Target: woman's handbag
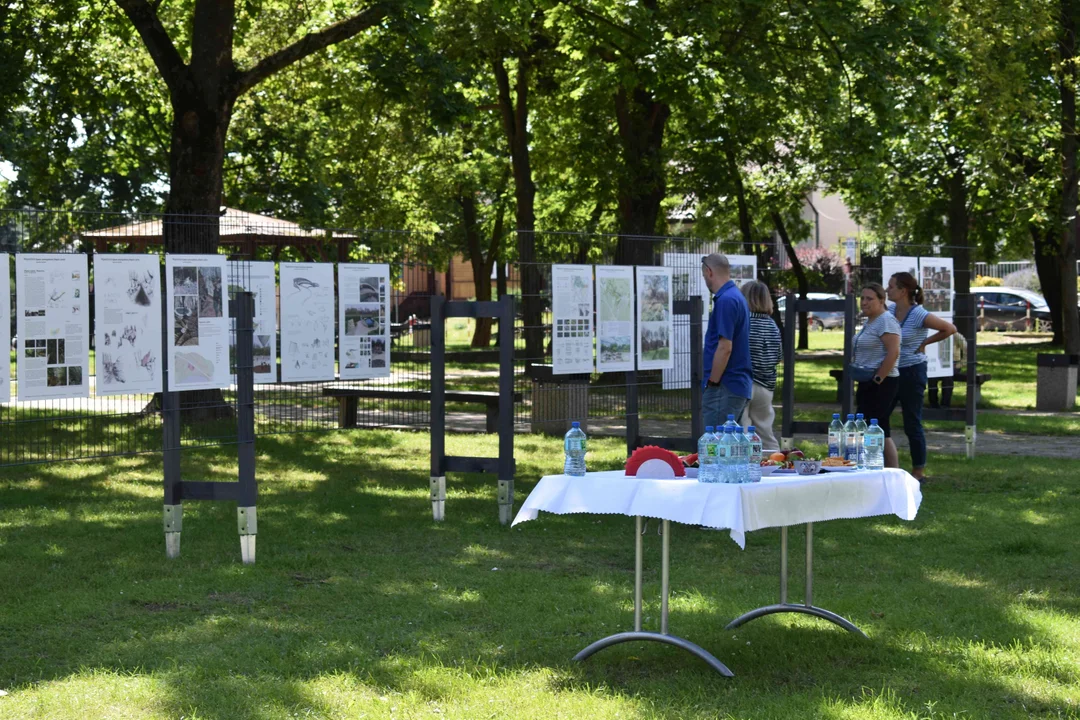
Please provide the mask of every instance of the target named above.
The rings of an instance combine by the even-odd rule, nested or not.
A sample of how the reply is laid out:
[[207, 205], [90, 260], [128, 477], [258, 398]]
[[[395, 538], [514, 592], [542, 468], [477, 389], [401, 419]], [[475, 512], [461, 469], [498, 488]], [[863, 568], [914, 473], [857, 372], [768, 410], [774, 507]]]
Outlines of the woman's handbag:
[[868, 382], [872, 380], [876, 373], [876, 369], [872, 368], [866, 368], [850, 364], [847, 367], [849, 377], [858, 382]]

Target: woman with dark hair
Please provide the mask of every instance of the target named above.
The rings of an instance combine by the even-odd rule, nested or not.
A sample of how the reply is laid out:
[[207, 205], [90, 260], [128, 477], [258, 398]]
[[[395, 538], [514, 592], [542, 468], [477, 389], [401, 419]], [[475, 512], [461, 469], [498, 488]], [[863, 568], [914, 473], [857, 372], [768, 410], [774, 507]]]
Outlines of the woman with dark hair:
[[782, 350], [780, 333], [772, 317], [773, 303], [768, 286], [759, 281], [751, 281], [742, 285], [741, 291], [747, 301], [750, 311], [749, 339], [752, 368], [752, 396], [743, 413], [740, 422], [744, 426], [755, 426], [765, 449], [779, 449], [779, 445], [773, 432], [774, 410], [772, 405], [777, 377], [776, 366], [781, 361]]
[[[913, 467], [912, 476], [921, 481], [924, 477], [927, 456], [925, 436], [922, 425], [923, 396], [927, 385], [927, 358], [924, 351], [927, 346], [950, 338], [957, 330], [952, 324], [928, 312], [922, 307], [923, 292], [914, 276], [907, 272], [893, 274], [888, 283], [887, 296], [893, 304], [890, 309], [901, 329], [898, 391], [892, 407], [901, 406], [905, 433], [909, 441]], [[891, 439], [886, 439], [885, 460], [887, 466], [899, 467], [897, 448]], [[929, 330], [937, 331], [928, 338]]]
[[[886, 311], [886, 290], [878, 283], [869, 283], [861, 290], [861, 309], [868, 320], [855, 338], [851, 370], [858, 383], [856, 397], [857, 412], [863, 413], [867, 422], [875, 418], [883, 431], [888, 445], [891, 433], [889, 418], [897, 391], [899, 373], [896, 365], [900, 351], [900, 328], [894, 316]], [[891, 466], [887, 453], [885, 459], [886, 467], [897, 467], [895, 449]]]

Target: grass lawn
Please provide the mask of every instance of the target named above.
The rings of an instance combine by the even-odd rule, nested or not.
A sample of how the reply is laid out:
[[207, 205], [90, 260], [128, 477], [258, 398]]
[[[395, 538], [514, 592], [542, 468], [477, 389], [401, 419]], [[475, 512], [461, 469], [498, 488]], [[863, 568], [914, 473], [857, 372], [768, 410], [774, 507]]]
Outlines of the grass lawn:
[[[185, 513], [182, 558], [167, 563], [163, 551], [159, 458], [150, 457], [14, 469], [0, 473], [0, 682], [1, 718], [464, 718], [1080, 718], [1080, 610], [1075, 581], [1080, 549], [1070, 530], [1080, 526], [1080, 494], [1072, 467], [1059, 462], [933, 457], [935, 477], [915, 523], [888, 517], [827, 523], [817, 526], [815, 600], [859, 624], [872, 638], [867, 642], [814, 619], [775, 615], [729, 633], [722, 626], [739, 612], [776, 600], [778, 532], [752, 533], [743, 552], [724, 533], [674, 527], [671, 631], [709, 648], [738, 675], [726, 681], [680, 650], [652, 644], [621, 645], [576, 666], [570, 657], [598, 636], [632, 626], [632, 519], [617, 516], [549, 516], [511, 530], [497, 524], [494, 480], [480, 476], [451, 477], [446, 523], [432, 523], [427, 488], [427, 438], [419, 433], [358, 432], [259, 438], [260, 502], [258, 564], [241, 566], [233, 505], [189, 502]], [[517, 438], [518, 504], [541, 475], [559, 468], [559, 441], [522, 435]], [[226, 479], [234, 464], [227, 451], [185, 455], [185, 477]], [[646, 542], [646, 624], [658, 621], [659, 541], [652, 522]], [[618, 468], [624, 452], [621, 440], [593, 439], [590, 469]], [[495, 437], [450, 436], [447, 449], [456, 454], [495, 454]], [[790, 574], [793, 599], [800, 598], [802, 532], [793, 530]]]

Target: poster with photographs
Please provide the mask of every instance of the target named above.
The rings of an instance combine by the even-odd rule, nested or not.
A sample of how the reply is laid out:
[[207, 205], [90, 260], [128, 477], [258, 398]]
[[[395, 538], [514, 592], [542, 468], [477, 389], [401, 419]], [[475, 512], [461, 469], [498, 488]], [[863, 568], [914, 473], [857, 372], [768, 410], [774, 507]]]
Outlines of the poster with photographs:
[[923, 305], [927, 311], [940, 315], [953, 313], [953, 299], [954, 281], [953, 262], [952, 258], [922, 257], [919, 261], [920, 275], [917, 275], [924, 297]]
[[0, 402], [5, 403], [10, 402], [11, 398], [10, 353], [6, 349], [11, 347], [11, 307], [10, 284], [10, 269], [9, 254], [0, 252], [0, 347], [5, 348], [3, 356], [0, 360]]
[[65, 254], [16, 254], [16, 285], [18, 397], [19, 401], [54, 398], [84, 398], [89, 396], [89, 339], [88, 270], [87, 256], [81, 253]]
[[161, 343], [161, 295], [160, 260], [157, 255], [135, 254], [96, 254], [94, 261], [96, 379], [96, 396], [158, 392], [162, 390]]
[[634, 268], [626, 266], [596, 266], [597, 344], [597, 371], [602, 372], [629, 371], [635, 370], [634, 297]]
[[669, 369], [674, 367], [672, 295], [672, 284], [673, 274], [671, 268], [637, 266], [636, 270], [638, 325], [638, 370]]
[[553, 374], [591, 373], [593, 369], [593, 268], [589, 265], [552, 265], [552, 332]]
[[905, 272], [909, 273], [918, 281], [920, 277], [919, 272], [919, 261], [917, 257], [909, 256], [883, 256], [881, 260], [882, 262], [882, 275], [881, 284], [887, 288], [890, 279], [895, 273]]
[[169, 357], [168, 390], [173, 391], [226, 388], [231, 381], [229, 364], [230, 326], [228, 306], [226, 258], [222, 254], [180, 255], [166, 254], [165, 280], [168, 323], [167, 337]]
[[[925, 352], [927, 359], [927, 376], [933, 378], [952, 377], [954, 372], [954, 346], [957, 339], [964, 341], [961, 333], [957, 333], [953, 336], [941, 342], [935, 343], [926, 347]], [[953, 323], [953, 313], [933, 313], [949, 323]], [[929, 335], [933, 335], [935, 331], [928, 330]]]
[[[672, 268], [673, 278], [673, 301], [678, 302], [696, 296], [702, 299], [702, 338], [707, 329], [708, 314], [712, 304], [710, 294], [702, 275], [702, 254], [665, 253], [663, 257], [663, 266]], [[686, 389], [691, 388], [690, 352], [678, 352], [674, 359], [674, 368], [662, 372], [662, 386], [663, 390]], [[675, 347], [688, 349], [690, 341], [690, 328], [687, 316], [676, 317], [673, 330]]]
[[[277, 382], [277, 307], [275, 263], [267, 261], [237, 261], [228, 263], [229, 292], [251, 292], [254, 297], [253, 338], [253, 368], [254, 382], [264, 384]], [[235, 383], [235, 360], [236, 354], [235, 318], [230, 318], [230, 372]]]
[[335, 320], [334, 267], [332, 263], [284, 263], [280, 264], [281, 344], [281, 378], [282, 382], [330, 380], [335, 379], [335, 361], [334, 350]]
[[730, 266], [731, 278], [740, 289], [746, 283], [757, 279], [757, 257], [752, 255], [727, 255]]
[[340, 264], [338, 270], [338, 325], [339, 329], [338, 352], [339, 372], [341, 379], [359, 379], [390, 376], [390, 281], [389, 266], [385, 264]]

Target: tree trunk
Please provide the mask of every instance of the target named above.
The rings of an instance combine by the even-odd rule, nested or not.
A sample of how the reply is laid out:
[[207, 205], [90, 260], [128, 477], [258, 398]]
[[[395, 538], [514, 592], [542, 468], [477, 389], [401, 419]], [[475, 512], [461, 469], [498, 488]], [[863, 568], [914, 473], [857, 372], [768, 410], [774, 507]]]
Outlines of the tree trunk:
[[516, 200], [515, 213], [520, 274], [526, 358], [527, 364], [544, 362], [543, 300], [540, 295], [541, 279], [535, 251], [535, 185], [532, 179], [528, 127], [529, 64], [524, 57], [518, 60], [512, 98], [509, 76], [502, 58], [496, 58], [493, 64], [498, 88], [500, 114], [510, 153]]
[[661, 220], [661, 205], [666, 193], [666, 170], [662, 153], [664, 131], [671, 112], [668, 104], [655, 100], [651, 92], [639, 86], [630, 91], [620, 87], [614, 99], [624, 172], [619, 176], [618, 197], [620, 234], [615, 255], [615, 265], [654, 265], [654, 238]]
[[[1056, 223], [1053, 228], [1049, 229], [1032, 226], [1030, 230], [1033, 240], [1035, 263], [1042, 293], [1048, 305], [1053, 333], [1053, 345], [1063, 345], [1063, 328], [1061, 278], [1057, 259], [1058, 253], [1058, 233]], [[1053, 211], [1057, 213], [1057, 206]]]
[[166, 251], [172, 253], [216, 253], [219, 239], [219, 221], [223, 189], [223, 168], [226, 135], [231, 118], [231, 105], [220, 104], [217, 108], [201, 109], [196, 98], [183, 105], [174, 102], [174, 116], [170, 154], [170, 192], [166, 202], [163, 232]]
[[[750, 215], [741, 172], [733, 152], [728, 148], [725, 152], [729, 168], [735, 187], [740, 230], [743, 244], [743, 255], [753, 255], [753, 239]], [[802, 317], [801, 325], [805, 327], [805, 313]], [[775, 212], [773, 218], [775, 223], [779, 217]], [[805, 349], [802, 345], [800, 339], [800, 349]], [[792, 263], [799, 263], [796, 258]], [[794, 252], [790, 254], [794, 259]], [[805, 292], [801, 288], [799, 292]]]
[[[798, 287], [798, 291], [801, 298], [808, 298], [809, 289], [808, 280], [799, 260], [796, 255], [781, 215], [774, 210], [771, 215], [774, 224], [789, 257]], [[808, 318], [806, 312], [799, 312], [799, 329], [798, 350], [808, 350]]]
[[1076, 117], [1076, 33], [1078, 0], [1061, 0], [1060, 11], [1062, 28], [1059, 37], [1059, 51], [1062, 73], [1058, 83], [1061, 102], [1062, 162], [1062, 194], [1059, 262], [1064, 350], [1066, 354], [1080, 354], [1080, 313], [1077, 306], [1077, 222], [1078, 196]]
[[[955, 294], [960, 295], [970, 295], [970, 273], [971, 265], [968, 241], [970, 220], [968, 216], [966, 174], [961, 158], [949, 153], [945, 159], [951, 170], [951, 174], [946, 181], [948, 197], [947, 214], [949, 241], [954, 261]], [[955, 323], [960, 332], [967, 338], [975, 322], [975, 313], [956, 313]]]

